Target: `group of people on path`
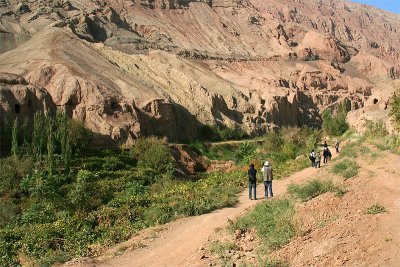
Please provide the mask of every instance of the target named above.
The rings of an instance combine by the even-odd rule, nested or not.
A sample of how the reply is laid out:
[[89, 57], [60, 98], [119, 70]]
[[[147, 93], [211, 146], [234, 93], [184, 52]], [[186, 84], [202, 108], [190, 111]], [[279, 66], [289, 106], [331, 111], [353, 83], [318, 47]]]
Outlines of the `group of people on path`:
[[[261, 171], [264, 183], [264, 187], [265, 191], [264, 196], [265, 199], [273, 197], [272, 183], [273, 179], [273, 172], [269, 162], [267, 160], [263, 165], [261, 169]], [[249, 170], [248, 169], [249, 185], [249, 199], [254, 200], [256, 200], [256, 191], [257, 183], [256, 185], [257, 177], [257, 171], [254, 166], [254, 164], [251, 164]], [[254, 194], [254, 199], [253, 197]]]
[[[272, 180], [273, 182], [273, 171], [268, 160], [262, 165], [261, 171], [264, 183], [264, 198], [267, 199], [268, 197], [273, 198]], [[249, 199], [256, 200], [257, 175], [257, 171], [255, 168], [254, 164], [251, 164], [247, 173], [249, 180]], [[320, 168], [321, 155], [319, 151], [316, 153], [313, 149], [309, 156], [311, 163], [312, 167]], [[328, 163], [332, 156], [332, 154], [329, 149], [327, 142], [325, 140], [323, 151], [323, 158], [324, 164]], [[337, 139], [335, 142], [335, 147], [336, 153], [339, 153], [339, 142]]]
[[[309, 158], [311, 162], [311, 166], [316, 168], [320, 168], [321, 164], [321, 156], [320, 152], [318, 152], [316, 153], [313, 149], [310, 153]], [[330, 159], [332, 158], [332, 154], [330, 150], [329, 149], [327, 142], [325, 140], [324, 144], [323, 153], [322, 151], [323, 159], [323, 163], [326, 164], [327, 164]], [[335, 147], [336, 153], [339, 153], [339, 142], [337, 139], [335, 142]]]

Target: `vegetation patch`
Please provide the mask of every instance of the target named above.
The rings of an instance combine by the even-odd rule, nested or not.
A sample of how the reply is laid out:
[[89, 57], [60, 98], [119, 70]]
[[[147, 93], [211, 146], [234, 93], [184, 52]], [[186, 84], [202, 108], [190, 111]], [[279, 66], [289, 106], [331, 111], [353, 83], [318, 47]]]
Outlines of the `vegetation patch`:
[[328, 109], [322, 114], [323, 122], [322, 127], [325, 132], [330, 136], [341, 136], [349, 129], [349, 125], [347, 122], [347, 111], [343, 109], [339, 109], [339, 112], [334, 116], [331, 111], [332, 110]]
[[275, 199], [256, 206], [252, 211], [241, 217], [234, 223], [230, 227], [233, 232], [238, 229], [245, 230], [255, 229], [257, 235], [265, 247], [267, 251], [275, 250], [278, 249], [289, 242], [297, 233], [297, 229], [295, 219], [294, 220], [295, 210], [294, 203], [288, 199], [284, 198], [285, 199]]
[[375, 214], [386, 213], [388, 212], [386, 208], [383, 206], [379, 204], [375, 204], [365, 210], [364, 213], [365, 214]]
[[341, 161], [337, 163], [332, 167], [331, 171], [335, 174], [339, 175], [347, 179], [351, 178], [357, 175], [359, 175], [358, 174], [360, 167], [356, 162], [347, 158], [346, 158]]
[[219, 259], [224, 263], [226, 263], [231, 260], [231, 255], [230, 257], [229, 251], [233, 250], [237, 250], [239, 249], [237, 245], [233, 242], [226, 242], [226, 243], [216, 241], [218, 242], [213, 242], [208, 248], [210, 252], [218, 256]]
[[336, 193], [340, 196], [346, 192], [344, 190], [334, 184], [332, 180], [326, 180], [314, 179], [302, 184], [292, 184], [288, 186], [288, 191], [290, 195], [302, 201], [307, 201], [320, 195], [328, 192], [332, 192]]

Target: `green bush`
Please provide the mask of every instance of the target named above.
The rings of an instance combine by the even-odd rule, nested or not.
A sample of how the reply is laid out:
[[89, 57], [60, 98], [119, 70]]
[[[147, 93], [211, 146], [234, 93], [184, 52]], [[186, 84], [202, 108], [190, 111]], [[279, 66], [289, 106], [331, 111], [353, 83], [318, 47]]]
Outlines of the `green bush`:
[[388, 135], [389, 134], [383, 121], [374, 122], [369, 120], [366, 120], [364, 126], [366, 130], [364, 134], [366, 137], [373, 138], [382, 138]]
[[340, 175], [346, 179], [351, 178], [357, 175], [360, 167], [355, 161], [346, 158], [341, 161], [335, 164], [332, 169], [331, 171], [335, 174]]
[[135, 146], [132, 148], [131, 152], [137, 160], [139, 167], [149, 168], [154, 170], [160, 173], [165, 173], [169, 171], [173, 168], [173, 159], [171, 155], [170, 150], [165, 141], [155, 138], [148, 138], [146, 139], [141, 139], [137, 140]]
[[12, 195], [17, 193], [20, 191], [19, 186], [21, 180], [25, 177], [31, 174], [32, 170], [34, 166], [32, 158], [27, 158], [7, 157], [9, 158], [0, 159], [0, 196], [3, 194], [8, 193]]
[[13, 223], [15, 223], [20, 213], [20, 212], [18, 205], [14, 202], [17, 202], [9, 199], [1, 199], [0, 197], [0, 229], [5, 227]]
[[22, 223], [27, 225], [32, 224], [41, 224], [54, 222], [56, 218], [55, 217], [56, 210], [53, 204], [52, 203], [44, 202], [39, 202], [41, 203], [36, 203], [30, 206], [28, 209], [24, 210], [24, 211], [21, 217], [21, 221]]
[[386, 213], [387, 211], [387, 209], [383, 206], [379, 204], [375, 204], [373, 205], [364, 211], [364, 214], [375, 214]]
[[261, 204], [255, 207], [256, 208], [238, 219], [231, 227], [232, 230], [240, 229], [244, 230], [255, 229], [258, 237], [268, 250], [274, 250], [278, 249], [289, 242], [297, 233], [296, 223], [294, 218], [295, 212], [295, 208], [293, 202], [285, 198], [269, 201]]
[[265, 150], [269, 153], [275, 153], [280, 151], [284, 143], [284, 141], [282, 137], [279, 133], [273, 132], [269, 132], [265, 135], [264, 140], [264, 146]]
[[332, 112], [329, 108], [322, 114], [323, 122], [322, 127], [325, 132], [330, 136], [340, 136], [344, 134], [349, 128], [349, 126], [347, 122], [347, 115], [346, 113], [342, 111], [337, 114], [333, 117]]
[[83, 123], [83, 122], [75, 120], [70, 120], [68, 124], [69, 139], [71, 143], [72, 149], [73, 151], [81, 153], [88, 149], [92, 141], [92, 132], [85, 127]]
[[77, 175], [76, 180], [71, 191], [69, 193], [68, 198], [73, 205], [79, 209], [84, 210], [88, 210], [92, 208], [97, 204], [93, 199], [96, 193], [91, 183], [94, 179], [94, 175], [90, 172], [85, 170], [80, 170]]
[[247, 133], [242, 129], [236, 126], [237, 127], [231, 128], [225, 128], [221, 130], [219, 130], [219, 135], [221, 139], [225, 141], [232, 140], [241, 140], [249, 137]]
[[242, 143], [239, 148], [235, 155], [236, 161], [236, 162], [241, 163], [249, 164], [254, 157], [256, 151], [256, 147], [248, 142], [244, 142], [246, 143]]
[[288, 191], [290, 195], [303, 201], [307, 201], [320, 195], [329, 192], [333, 192], [337, 193], [342, 196], [343, 192], [344, 191], [337, 186], [330, 180], [324, 180], [314, 179], [312, 180], [307, 182], [303, 184], [297, 185], [299, 184], [292, 184], [288, 186]]

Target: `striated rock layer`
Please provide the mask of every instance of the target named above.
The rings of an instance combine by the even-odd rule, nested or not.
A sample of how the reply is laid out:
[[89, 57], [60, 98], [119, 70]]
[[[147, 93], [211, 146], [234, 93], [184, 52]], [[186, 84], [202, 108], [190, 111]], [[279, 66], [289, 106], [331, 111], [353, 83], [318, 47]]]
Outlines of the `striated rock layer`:
[[[255, 135], [287, 125], [321, 125], [320, 114], [327, 108], [345, 104], [349, 110], [358, 110], [370, 101], [370, 96], [387, 87], [394, 88], [399, 77], [400, 25], [399, 16], [362, 5], [332, 0], [316, 1], [306, 0], [272, 1], [250, 0], [234, 1], [218, 0], [202, 1], [170, 0], [102, 0], [98, 1], [57, 0], [53, 1], [4, 1], [0, 8], [0, 72], [17, 74], [27, 84], [51, 96], [38, 99], [44, 103], [53, 103], [72, 117], [83, 121], [106, 144], [131, 144], [139, 137], [152, 135], [165, 136], [174, 141], [197, 138], [203, 125], [217, 125], [227, 127], [241, 127], [249, 133]], [[0, 101], [3, 120], [14, 102], [4, 96]], [[11, 114], [23, 117], [25, 113]]]

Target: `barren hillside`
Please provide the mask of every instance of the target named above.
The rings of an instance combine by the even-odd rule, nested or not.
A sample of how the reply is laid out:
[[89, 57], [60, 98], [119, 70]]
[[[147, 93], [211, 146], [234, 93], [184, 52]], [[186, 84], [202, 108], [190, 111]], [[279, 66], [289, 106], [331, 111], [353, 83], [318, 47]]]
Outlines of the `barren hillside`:
[[[18, 74], [31, 86], [46, 89], [55, 105], [73, 117], [84, 121], [87, 126], [97, 134], [99, 144], [132, 143], [137, 137], [152, 135], [166, 136], [171, 140], [195, 139], [204, 125], [219, 125], [223, 127], [241, 127], [253, 136], [285, 125], [320, 125], [320, 113], [327, 107], [335, 107], [341, 102], [354, 111], [363, 107], [370, 96], [382, 88], [393, 87], [393, 79], [399, 79], [400, 17], [374, 8], [342, 1], [273, 1], [250, 0], [210, 1], [157, 0], [45, 1], [23, 1], [1, 0], [0, 5], [0, 72]], [[27, 108], [27, 102], [17, 93], [10, 97], [10, 80], [1, 80], [0, 105], [4, 111], [0, 115], [3, 119], [7, 113], [24, 117], [18, 110]]]

